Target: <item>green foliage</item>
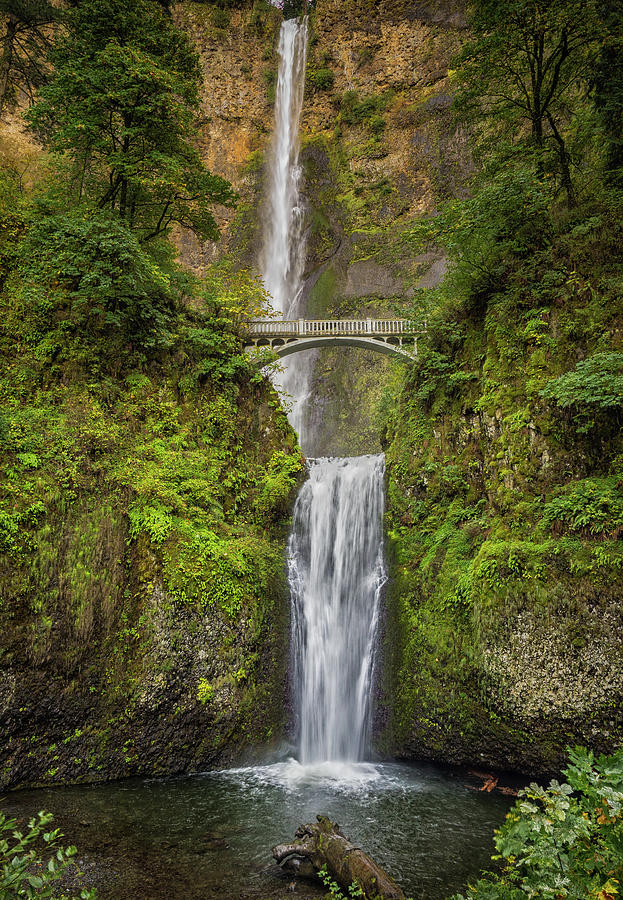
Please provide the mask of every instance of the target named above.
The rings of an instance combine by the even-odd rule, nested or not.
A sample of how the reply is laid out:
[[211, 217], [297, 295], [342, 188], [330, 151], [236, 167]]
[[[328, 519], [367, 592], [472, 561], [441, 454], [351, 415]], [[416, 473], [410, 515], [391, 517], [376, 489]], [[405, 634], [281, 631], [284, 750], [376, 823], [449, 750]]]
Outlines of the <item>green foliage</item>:
[[213, 699], [215, 688], [207, 679], [203, 678], [199, 681], [197, 692], [197, 700], [204, 705]]
[[230, 15], [227, 7], [216, 6], [212, 12], [212, 23], [216, 28], [223, 29], [227, 29], [230, 21]]
[[180, 386], [185, 392], [209, 380], [215, 383], [222, 381], [230, 381], [249, 371], [249, 361], [241, 349], [239, 338], [233, 328], [232, 319], [226, 316], [212, 316], [208, 308], [200, 311], [193, 316], [190, 322], [182, 327], [181, 333], [184, 339], [184, 348], [194, 363], [193, 369], [180, 381]]
[[373, 115], [368, 121], [368, 127], [374, 136], [378, 136], [382, 135], [385, 130], [386, 126], [386, 122], [383, 117], [378, 115]]
[[274, 104], [276, 98], [277, 76], [277, 70], [271, 67], [263, 71], [262, 75], [266, 89], [266, 96], [268, 104]]
[[303, 471], [303, 463], [301, 458], [278, 450], [271, 458], [269, 462], [267, 472], [260, 485], [256, 505], [257, 514], [259, 522], [267, 522], [281, 518], [285, 514], [291, 500], [293, 492]]
[[596, 535], [617, 535], [623, 532], [623, 485], [619, 477], [609, 478], [587, 478], [558, 489], [556, 496], [545, 504], [543, 511], [543, 520], [550, 525], [554, 523], [573, 533]]
[[106, 211], [93, 212], [87, 208], [75, 207], [69, 213], [37, 216], [28, 231], [21, 248], [21, 270], [25, 279], [36, 289], [44, 287], [57, 293], [53, 302], [64, 306], [64, 316], [74, 327], [84, 329], [90, 338], [117, 331], [127, 340], [136, 340], [145, 349], [170, 343], [174, 303], [179, 291], [174, 272], [162, 267], [154, 256], [145, 250], [125, 223]]
[[293, 18], [307, 13], [312, 5], [313, 0], [280, 0], [278, 5], [282, 8], [284, 18], [287, 19]]
[[569, 900], [615, 900], [623, 873], [623, 751], [595, 759], [592, 753], [581, 748], [570, 751], [570, 763], [565, 771], [567, 782], [552, 781], [547, 790], [534, 783], [519, 793], [519, 799], [507, 817], [505, 825], [496, 833], [495, 844], [499, 855], [493, 858], [504, 861], [501, 874], [482, 879], [455, 900], [522, 900], [526, 898], [554, 897]]
[[341, 100], [340, 111], [340, 117], [342, 122], [348, 125], [368, 124], [376, 121], [380, 113], [386, 109], [392, 97], [391, 91], [377, 96], [369, 96], [361, 99], [356, 91], [351, 90], [344, 93]]
[[337, 883], [329, 874], [326, 865], [319, 869], [318, 876], [330, 893], [326, 894], [327, 900], [348, 900], [348, 898], [364, 898], [364, 894], [360, 886], [354, 883], [349, 886], [348, 891], [348, 895], [344, 894]]
[[128, 509], [129, 525], [129, 536], [131, 540], [136, 540], [141, 532], [146, 533], [153, 544], [159, 547], [169, 535], [173, 527], [173, 519], [170, 512], [163, 506], [156, 501], [148, 505], [137, 503]]
[[487, 140], [505, 143], [504, 152], [514, 154], [520, 146], [523, 155], [533, 155], [535, 172], [556, 174], [566, 193], [569, 206], [576, 204], [576, 191], [571, 174], [571, 158], [565, 133], [570, 108], [576, 107], [582, 83], [586, 86], [593, 69], [603, 29], [597, 3], [577, 0], [510, 0], [502, 5], [492, 0], [479, 0], [473, 5], [470, 24], [474, 38], [466, 43], [456, 62], [463, 88], [457, 102], [464, 114], [471, 111]]
[[411, 232], [411, 239], [418, 248], [432, 241], [444, 246], [450, 257], [450, 268], [440, 292], [442, 303], [445, 298], [456, 308], [461, 302], [466, 311], [483, 311], [491, 294], [502, 287], [505, 278], [530, 255], [548, 246], [552, 239], [553, 228], [550, 209], [552, 198], [551, 184], [535, 175], [531, 169], [518, 166], [483, 180], [469, 199], [449, 202], [434, 219], [418, 224]]
[[608, 181], [620, 189], [623, 185], [623, 74], [620, 63], [623, 53], [623, 24], [617, 0], [601, 0], [599, 7], [605, 29], [605, 35], [600, 50], [593, 78], [593, 83], [595, 90], [595, 102], [607, 140], [607, 150], [605, 160], [605, 165]]
[[[58, 846], [62, 835], [59, 829], [47, 830], [54, 816], [48, 813], [39, 812], [37, 818], [29, 821], [25, 831], [18, 830], [17, 820], [8, 818], [0, 811], [0, 899], [7, 900], [15, 898], [58, 898], [58, 888], [54, 884], [68, 875], [76, 875], [76, 864], [74, 860], [77, 851], [75, 845], [65, 848]], [[84, 889], [80, 893], [81, 900], [96, 900], [96, 891]]]
[[315, 90], [322, 91], [327, 91], [332, 88], [335, 80], [334, 72], [330, 69], [325, 67], [326, 68], [310, 69], [307, 74], [306, 83]]
[[541, 396], [554, 402], [557, 406], [563, 409], [572, 408], [580, 431], [589, 429], [595, 422], [589, 412], [599, 410], [611, 411], [619, 415], [623, 406], [623, 352], [596, 352], [588, 358], [577, 363], [575, 369], [556, 378], [550, 379], [541, 392]]
[[55, 73], [26, 117], [42, 141], [53, 150], [70, 156], [73, 166], [70, 185], [73, 202], [89, 197], [97, 208], [113, 210], [145, 241], [166, 232], [173, 223], [189, 228], [204, 238], [216, 239], [218, 231], [210, 206], [214, 203], [233, 205], [234, 195], [230, 185], [221, 178], [208, 173], [192, 143], [194, 114], [198, 103], [199, 66], [197, 56], [185, 35], [177, 28], [161, 5], [153, 0], [137, 0], [129, 5], [119, 0], [85, 0], [66, 11], [63, 29], [50, 55]]

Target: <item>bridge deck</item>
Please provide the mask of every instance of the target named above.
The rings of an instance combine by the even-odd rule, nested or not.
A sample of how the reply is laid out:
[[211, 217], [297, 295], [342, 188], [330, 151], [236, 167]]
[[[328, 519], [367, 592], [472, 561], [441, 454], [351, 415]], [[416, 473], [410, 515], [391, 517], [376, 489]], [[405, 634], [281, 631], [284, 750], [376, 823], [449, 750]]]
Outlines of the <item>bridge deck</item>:
[[303, 319], [287, 320], [253, 320], [248, 323], [248, 331], [250, 338], [256, 340], [261, 337], [272, 338], [282, 337], [289, 338], [317, 337], [322, 335], [376, 337], [405, 336], [421, 334], [426, 328], [407, 319], [375, 319], [367, 318], [360, 320], [349, 319], [333, 320]]

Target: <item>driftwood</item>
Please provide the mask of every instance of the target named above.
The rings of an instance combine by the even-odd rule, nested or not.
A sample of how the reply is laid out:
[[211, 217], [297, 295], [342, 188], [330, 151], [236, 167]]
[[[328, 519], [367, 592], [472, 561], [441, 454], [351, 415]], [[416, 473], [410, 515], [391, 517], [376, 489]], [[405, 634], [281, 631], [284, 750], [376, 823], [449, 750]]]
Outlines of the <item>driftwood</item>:
[[517, 796], [517, 790], [506, 786], [499, 785], [499, 778], [496, 776], [474, 770], [468, 770], [468, 774], [480, 779], [485, 783], [479, 788], [471, 787], [469, 789], [490, 792], [496, 790], [500, 793], [509, 796]]
[[314, 875], [324, 866], [341, 887], [347, 890], [352, 883], [358, 884], [367, 900], [404, 900], [405, 896], [403, 892], [388, 874], [360, 849], [352, 844], [339, 829], [338, 825], [333, 823], [326, 816], [317, 816], [318, 824], [308, 824], [300, 826], [295, 833], [295, 839], [292, 843], [275, 846], [272, 851], [273, 856], [285, 871], [307, 877]]

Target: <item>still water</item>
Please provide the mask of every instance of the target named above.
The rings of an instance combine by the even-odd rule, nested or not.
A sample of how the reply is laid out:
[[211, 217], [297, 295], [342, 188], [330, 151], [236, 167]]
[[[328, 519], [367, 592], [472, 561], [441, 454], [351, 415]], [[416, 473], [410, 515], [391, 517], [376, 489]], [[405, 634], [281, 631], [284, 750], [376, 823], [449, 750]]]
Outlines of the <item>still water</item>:
[[79, 786], [13, 793], [2, 806], [22, 818], [44, 807], [54, 813], [69, 841], [78, 844], [80, 862], [89, 882], [97, 887], [101, 898], [120, 900], [172, 898], [221, 898], [227, 900], [278, 900], [322, 897], [323, 891], [311, 885], [299, 885], [292, 893], [271, 862], [271, 846], [292, 838], [296, 827], [322, 813], [339, 822], [347, 836], [389, 870], [414, 900], [439, 900], [460, 889], [489, 861], [492, 850], [492, 830], [502, 822], [510, 803], [506, 797], [477, 791], [478, 783], [463, 774], [404, 764], [322, 764], [304, 767], [293, 759], [272, 765], [158, 780], [135, 779], [107, 785]]

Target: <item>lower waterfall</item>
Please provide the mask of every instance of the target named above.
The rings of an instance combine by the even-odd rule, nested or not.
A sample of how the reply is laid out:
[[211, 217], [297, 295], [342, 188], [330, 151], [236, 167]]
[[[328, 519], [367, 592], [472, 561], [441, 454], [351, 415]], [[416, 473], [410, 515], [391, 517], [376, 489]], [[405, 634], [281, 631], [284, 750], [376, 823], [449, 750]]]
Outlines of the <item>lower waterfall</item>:
[[353, 458], [308, 460], [309, 478], [301, 488], [295, 507], [289, 549], [289, 576], [292, 607], [292, 660], [298, 735], [298, 759], [304, 765], [331, 761], [356, 762], [364, 758], [368, 743], [375, 644], [381, 591], [386, 579], [383, 554], [384, 455], [371, 455]]

